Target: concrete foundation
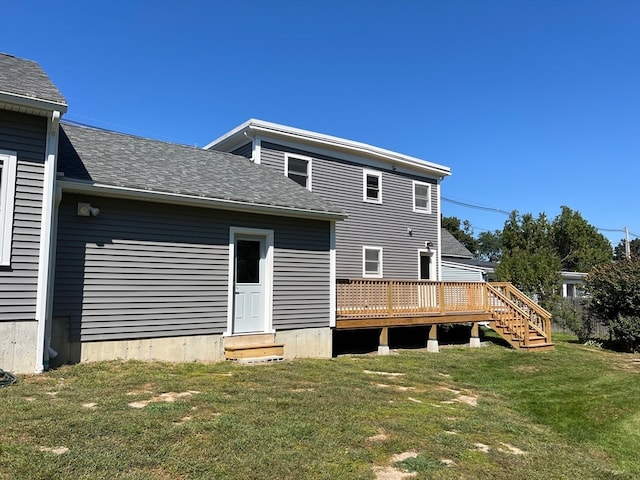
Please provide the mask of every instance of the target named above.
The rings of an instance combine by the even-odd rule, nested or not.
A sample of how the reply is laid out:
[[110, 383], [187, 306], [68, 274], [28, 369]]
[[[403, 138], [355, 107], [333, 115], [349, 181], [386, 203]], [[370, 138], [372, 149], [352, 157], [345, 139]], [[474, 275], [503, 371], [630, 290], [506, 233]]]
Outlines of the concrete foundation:
[[35, 321], [16, 321], [0, 322], [0, 368], [6, 371], [18, 374], [30, 374], [34, 373], [36, 365], [37, 337], [37, 331], [38, 323]]
[[471, 337], [470, 340], [470, 347], [475, 348], [479, 348], [481, 347], [480, 338], [478, 337]]
[[427, 342], [427, 351], [431, 353], [438, 353], [439, 351], [439, 347], [438, 340], [434, 340], [430, 339]]
[[332, 331], [330, 327], [325, 328], [315, 328], [277, 331], [275, 339], [276, 343], [284, 343], [284, 354], [285, 358], [332, 358]]
[[[196, 361], [205, 362], [216, 362], [225, 360], [224, 343], [235, 337], [225, 337], [219, 335], [203, 335], [131, 340], [124, 340], [89, 342], [72, 342], [52, 341], [53, 347], [61, 354], [56, 359], [57, 364], [116, 360], [114, 359], [153, 361], [184, 362]], [[275, 332], [275, 342], [284, 344], [284, 358], [300, 358], [304, 357], [321, 358], [330, 358], [332, 354], [332, 330], [328, 328], [303, 329]]]

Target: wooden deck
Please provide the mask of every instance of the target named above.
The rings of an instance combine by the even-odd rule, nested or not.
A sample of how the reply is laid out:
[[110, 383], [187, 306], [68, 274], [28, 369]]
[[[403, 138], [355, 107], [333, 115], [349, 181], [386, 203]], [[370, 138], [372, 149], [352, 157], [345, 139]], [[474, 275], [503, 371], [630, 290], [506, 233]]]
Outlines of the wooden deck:
[[552, 348], [550, 314], [509, 283], [459, 282], [441, 282], [375, 279], [337, 280], [336, 329], [384, 328], [393, 327], [471, 322], [477, 332], [477, 322], [489, 322], [492, 328], [516, 348], [544, 350]]

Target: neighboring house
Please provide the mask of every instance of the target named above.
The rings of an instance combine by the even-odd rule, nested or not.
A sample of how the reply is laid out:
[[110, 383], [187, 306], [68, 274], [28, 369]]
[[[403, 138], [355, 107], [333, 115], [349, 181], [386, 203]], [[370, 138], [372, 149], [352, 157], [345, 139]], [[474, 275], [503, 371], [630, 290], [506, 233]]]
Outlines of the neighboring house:
[[36, 63], [0, 54], [0, 158], [2, 162], [2, 261], [0, 269], [0, 316], [1, 368], [21, 373], [42, 371], [53, 356], [59, 362], [124, 358], [211, 361], [250, 354], [254, 346], [278, 356], [330, 356], [332, 352], [332, 323], [335, 318], [334, 224], [345, 217], [341, 210], [321, 197], [298, 186], [294, 181], [235, 155], [170, 144], [92, 128], [57, 123], [67, 105]]
[[488, 274], [493, 273], [493, 264], [477, 260], [470, 251], [449, 232], [444, 227], [441, 231], [442, 281], [480, 282], [486, 281]]
[[336, 243], [336, 279], [373, 278], [440, 280], [442, 276], [440, 253], [440, 181], [451, 173], [447, 167], [362, 143], [263, 121], [251, 119], [207, 145], [206, 149], [235, 153], [249, 158], [255, 163], [267, 166], [283, 176], [288, 176], [305, 188], [330, 201], [348, 214], [346, 220], [335, 225]]
[[584, 297], [584, 280], [588, 274], [587, 273], [577, 272], [561, 271], [562, 287], [562, 297], [569, 298], [577, 298]]

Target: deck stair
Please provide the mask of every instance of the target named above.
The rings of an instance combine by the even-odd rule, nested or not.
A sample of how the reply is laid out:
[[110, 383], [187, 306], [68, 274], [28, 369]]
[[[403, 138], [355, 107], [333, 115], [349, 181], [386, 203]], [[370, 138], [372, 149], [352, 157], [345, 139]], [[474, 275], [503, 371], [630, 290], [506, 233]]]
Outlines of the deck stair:
[[555, 349], [550, 339], [550, 322], [551, 314], [544, 309], [509, 283], [489, 283], [486, 292], [487, 296], [486, 303], [494, 318], [490, 322], [490, 327], [515, 348], [531, 351], [542, 351]]
[[268, 334], [256, 334], [242, 335], [226, 337], [224, 340], [225, 358], [229, 360], [235, 360], [244, 363], [270, 363], [284, 360], [284, 344], [275, 342], [275, 334], [270, 333]]

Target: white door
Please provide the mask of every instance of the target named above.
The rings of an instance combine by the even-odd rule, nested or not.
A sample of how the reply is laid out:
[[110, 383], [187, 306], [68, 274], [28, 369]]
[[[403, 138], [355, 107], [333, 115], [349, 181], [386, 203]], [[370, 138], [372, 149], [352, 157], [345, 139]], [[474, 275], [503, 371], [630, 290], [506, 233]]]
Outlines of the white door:
[[265, 260], [266, 254], [265, 239], [260, 237], [236, 236], [235, 241], [235, 247], [234, 304], [234, 316], [233, 333], [263, 332], [265, 328], [265, 314], [264, 310], [265, 300]]

